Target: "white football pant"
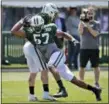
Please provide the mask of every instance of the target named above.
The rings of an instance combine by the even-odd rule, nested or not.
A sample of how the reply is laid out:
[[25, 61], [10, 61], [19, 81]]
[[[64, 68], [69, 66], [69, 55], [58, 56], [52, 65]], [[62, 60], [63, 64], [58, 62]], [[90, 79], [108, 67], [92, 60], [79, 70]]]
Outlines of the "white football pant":
[[23, 49], [24, 54], [26, 59], [27, 59], [27, 64], [29, 68], [29, 71], [33, 73], [39, 72], [47, 69], [47, 68], [41, 57], [40, 53], [39, 53], [38, 49], [34, 48], [34, 46], [28, 41], [27, 41], [24, 46]]
[[66, 80], [71, 81], [72, 80], [74, 76], [72, 72], [71, 72], [67, 66], [66, 64], [65, 66], [65, 59], [66, 61], [65, 54], [62, 52], [56, 51], [58, 52], [54, 52], [51, 56], [48, 63], [48, 66], [52, 66], [51, 65], [55, 66], [61, 77], [62, 77]]

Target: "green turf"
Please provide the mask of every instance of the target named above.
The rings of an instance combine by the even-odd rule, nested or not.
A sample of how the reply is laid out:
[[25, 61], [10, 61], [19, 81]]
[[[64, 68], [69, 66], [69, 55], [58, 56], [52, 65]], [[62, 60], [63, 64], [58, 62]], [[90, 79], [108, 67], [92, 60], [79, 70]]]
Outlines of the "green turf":
[[[31, 103], [27, 101], [28, 91], [28, 85], [27, 81], [29, 73], [27, 72], [21, 72], [17, 73], [13, 72], [5, 72], [3, 73], [2, 74], [2, 103]], [[75, 104], [76, 103], [93, 103], [97, 103], [95, 97], [92, 93], [93, 92], [86, 91], [75, 86], [68, 82], [63, 80], [64, 84], [65, 85], [69, 95], [67, 98], [63, 98], [57, 99], [59, 100], [54, 103], [63, 103], [70, 102]], [[108, 103], [108, 71], [101, 71], [100, 84], [101, 85], [103, 90], [102, 93], [102, 101], [98, 102], [101, 103]], [[35, 92], [39, 100], [39, 102], [33, 102], [36, 103], [50, 103], [50, 101], [44, 101], [42, 98], [42, 84], [40, 80], [40, 75], [38, 75], [36, 82]], [[50, 93], [53, 94], [58, 91], [58, 87], [55, 82], [55, 81], [50, 73], [49, 78], [50, 76], [49, 80], [50, 86], [49, 84], [50, 89]], [[92, 71], [88, 71], [87, 73], [86, 71], [85, 81], [91, 84], [93, 84], [94, 76]], [[78, 72], [75, 71], [74, 73], [78, 78]]]
[[[27, 64], [13, 64], [9, 65], [1, 65], [2, 69], [9, 68], [27, 68]], [[108, 67], [108, 63], [104, 63], [99, 65], [102, 67]]]

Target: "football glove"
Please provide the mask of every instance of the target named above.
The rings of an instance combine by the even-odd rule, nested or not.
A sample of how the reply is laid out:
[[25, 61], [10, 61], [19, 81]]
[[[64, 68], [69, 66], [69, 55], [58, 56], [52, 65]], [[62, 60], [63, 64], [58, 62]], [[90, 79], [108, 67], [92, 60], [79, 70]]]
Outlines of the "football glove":
[[23, 18], [23, 26], [26, 27], [30, 27], [30, 20], [33, 15], [31, 14], [28, 15]]
[[76, 47], [76, 44], [79, 44], [79, 41], [72, 37], [72, 40], [71, 40], [74, 44]]

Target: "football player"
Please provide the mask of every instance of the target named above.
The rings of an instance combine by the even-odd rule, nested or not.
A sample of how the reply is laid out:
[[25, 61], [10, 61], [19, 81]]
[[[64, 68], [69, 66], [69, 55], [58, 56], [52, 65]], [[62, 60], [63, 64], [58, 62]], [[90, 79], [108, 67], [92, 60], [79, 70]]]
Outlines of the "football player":
[[[42, 8], [42, 9], [41, 13], [37, 14], [39, 15], [44, 19], [45, 23], [45, 24], [52, 23], [56, 20], [55, 19], [58, 15], [58, 10], [55, 4], [49, 3], [45, 4]], [[58, 72], [54, 72], [54, 70], [50, 70], [54, 76], [54, 77], [56, 80], [59, 87], [59, 90], [57, 94], [54, 94], [55, 97], [67, 97], [68, 95], [66, 91], [65, 87], [63, 87], [63, 84], [60, 77], [59, 76]], [[57, 34], [63, 34], [62, 38], [61, 36], [57, 38], [55, 35], [54, 40], [59, 49], [63, 49], [64, 45], [63, 47], [64, 41], [64, 40], [63, 36], [68, 39], [69, 39], [69, 37], [67, 33], [60, 31], [57, 30]], [[78, 43], [78, 41], [74, 39], [74, 38], [70, 36], [72, 40], [73, 43], [74, 41], [74, 44]]]
[[[45, 25], [50, 23], [54, 22], [55, 18], [58, 16], [58, 12], [59, 12], [55, 4], [51, 3], [46, 3], [48, 4], [43, 5], [42, 10], [38, 15], [39, 15], [44, 19], [44, 23]], [[54, 72], [54, 70], [50, 70], [54, 77], [59, 87], [59, 90], [57, 94], [58, 94], [58, 97], [67, 97], [68, 95], [66, 90], [60, 77], [58, 72]], [[58, 38], [55, 36], [55, 42], [58, 47], [62, 47], [63, 45], [63, 44], [62, 40]], [[41, 74], [43, 76], [46, 76], [44, 75], [48, 73], [46, 72]]]
[[[27, 61], [27, 64], [29, 68], [30, 73], [28, 81], [29, 85], [29, 93], [28, 100], [31, 101], [36, 101], [38, 100], [36, 96], [35, 95], [34, 89], [35, 83], [35, 79], [37, 75], [38, 72], [46, 73], [44, 72], [48, 71], [48, 68], [46, 67], [46, 63], [44, 62], [41, 54], [39, 56], [39, 50], [32, 45], [33, 43], [31, 42], [33, 42], [31, 37], [32, 36], [28, 37], [28, 34], [25, 33], [30, 33], [30, 35], [32, 34], [33, 30], [34, 29], [30, 27], [30, 25], [29, 21], [26, 20], [31, 20], [29, 19], [33, 16], [29, 15], [25, 17], [19, 21], [12, 27], [11, 32], [13, 35], [18, 37], [25, 38], [26, 41], [24, 45], [23, 50], [25, 57]], [[48, 80], [48, 75], [44, 75], [46, 76], [41, 76], [41, 79], [43, 83], [43, 99], [50, 100], [52, 101], [57, 100], [55, 98], [50, 95], [49, 96]], [[42, 20], [41, 23], [42, 23], [41, 25], [45, 24], [44, 23], [44, 20]]]

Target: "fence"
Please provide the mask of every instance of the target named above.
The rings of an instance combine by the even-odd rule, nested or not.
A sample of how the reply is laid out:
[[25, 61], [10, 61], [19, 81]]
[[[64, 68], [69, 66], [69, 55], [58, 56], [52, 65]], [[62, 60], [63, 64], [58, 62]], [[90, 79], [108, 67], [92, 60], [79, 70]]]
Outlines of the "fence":
[[12, 36], [10, 32], [2, 32], [2, 50], [3, 48], [2, 53], [2, 60], [9, 60], [10, 63], [15, 63], [24, 64], [26, 62], [25, 59], [23, 52], [23, 45], [25, 41], [23, 40], [25, 39], [18, 38], [14, 36]]
[[[10, 63], [17, 63], [24, 64], [25, 62], [25, 60], [22, 48], [25, 41], [24, 40], [24, 39], [13, 37], [15, 36], [12, 36], [10, 32], [2, 32], [2, 60], [6, 60], [6, 59], [10, 61]], [[108, 48], [109, 40], [108, 36], [109, 34], [107, 33], [102, 33], [100, 36], [99, 41], [100, 39], [99, 43], [100, 41], [100, 62], [103, 63], [109, 63], [108, 57], [109, 55], [109, 46]]]
[[108, 47], [109, 43], [109, 33], [102, 33], [99, 38], [100, 48], [100, 63], [109, 63], [109, 58], [108, 60], [109, 54], [109, 45]]

